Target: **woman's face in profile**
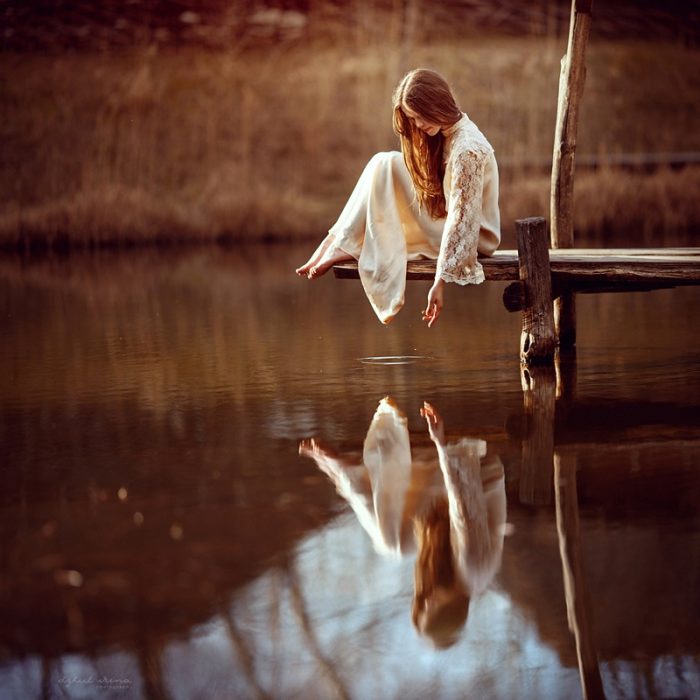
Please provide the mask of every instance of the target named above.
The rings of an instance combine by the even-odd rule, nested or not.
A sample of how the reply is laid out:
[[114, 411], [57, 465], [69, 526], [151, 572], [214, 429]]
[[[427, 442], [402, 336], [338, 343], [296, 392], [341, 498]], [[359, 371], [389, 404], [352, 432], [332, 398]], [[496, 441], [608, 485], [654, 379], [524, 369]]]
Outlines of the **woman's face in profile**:
[[404, 105], [401, 108], [404, 113], [413, 123], [417, 128], [423, 131], [430, 136], [434, 136], [441, 130], [441, 125], [430, 122], [408, 107]]

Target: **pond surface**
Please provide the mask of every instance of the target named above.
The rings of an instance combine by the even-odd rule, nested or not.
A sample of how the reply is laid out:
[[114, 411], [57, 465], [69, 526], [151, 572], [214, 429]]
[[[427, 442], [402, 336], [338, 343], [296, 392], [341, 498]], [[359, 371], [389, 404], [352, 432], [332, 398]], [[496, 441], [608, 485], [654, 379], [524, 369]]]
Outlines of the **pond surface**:
[[[37, 260], [0, 259], [0, 620], [0, 695], [4, 698], [571, 698], [604, 693], [611, 698], [691, 698], [700, 689], [700, 422], [700, 289], [579, 296], [577, 359], [522, 378], [518, 360], [519, 317], [503, 310], [501, 284], [448, 289], [444, 314], [431, 331], [419, 319], [428, 283], [409, 283], [406, 307], [389, 328], [377, 322], [357, 281], [301, 280], [291, 273], [307, 251], [278, 245], [267, 249], [150, 251]], [[420, 598], [432, 583], [455, 604], [439, 606]], [[443, 535], [431, 553], [429, 515]]]

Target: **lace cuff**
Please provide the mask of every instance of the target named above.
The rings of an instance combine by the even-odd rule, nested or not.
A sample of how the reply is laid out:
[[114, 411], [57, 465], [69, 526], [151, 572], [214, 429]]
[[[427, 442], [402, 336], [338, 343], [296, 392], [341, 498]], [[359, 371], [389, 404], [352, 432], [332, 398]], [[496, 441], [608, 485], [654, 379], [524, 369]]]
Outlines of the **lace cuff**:
[[463, 286], [471, 284], [480, 284], [485, 281], [485, 277], [481, 263], [477, 262], [470, 268], [465, 268], [456, 275], [446, 271], [440, 272], [440, 278], [446, 282], [456, 283]]

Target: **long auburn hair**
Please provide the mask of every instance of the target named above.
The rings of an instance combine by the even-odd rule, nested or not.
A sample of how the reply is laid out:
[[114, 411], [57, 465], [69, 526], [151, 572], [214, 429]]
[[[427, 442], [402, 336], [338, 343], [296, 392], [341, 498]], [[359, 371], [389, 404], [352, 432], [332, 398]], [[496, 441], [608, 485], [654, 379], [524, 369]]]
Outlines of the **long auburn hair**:
[[444, 172], [443, 156], [444, 136], [440, 131], [433, 137], [416, 127], [404, 111], [405, 106], [426, 120], [442, 127], [451, 126], [461, 118], [462, 114], [445, 79], [434, 71], [426, 69], [415, 69], [404, 76], [394, 92], [393, 101], [393, 129], [400, 138], [402, 153], [414, 185], [420, 206], [424, 206], [434, 219], [446, 216], [446, 204], [442, 183]]
[[[467, 618], [469, 606], [469, 597], [458, 583], [453, 556], [450, 529], [449, 507], [447, 498], [443, 496], [433, 501], [429, 508], [414, 520], [414, 529], [418, 550], [414, 573], [414, 592], [411, 615], [414, 626], [422, 634], [430, 638], [437, 647], [446, 647], [454, 643]], [[439, 588], [449, 595], [439, 606], [428, 611], [426, 605]]]

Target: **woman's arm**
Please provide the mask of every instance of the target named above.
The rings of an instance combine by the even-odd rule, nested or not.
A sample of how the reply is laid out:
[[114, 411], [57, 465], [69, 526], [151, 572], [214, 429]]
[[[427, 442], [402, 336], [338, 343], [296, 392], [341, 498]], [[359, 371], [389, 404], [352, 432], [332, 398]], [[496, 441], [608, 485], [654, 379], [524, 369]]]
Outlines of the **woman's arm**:
[[481, 225], [485, 159], [481, 154], [471, 151], [466, 151], [456, 156], [452, 165], [451, 180], [451, 189], [447, 203], [448, 214], [445, 223], [436, 269], [435, 280], [429, 291], [426, 309], [423, 312], [423, 320], [428, 321], [429, 328], [437, 321], [444, 303], [444, 282], [455, 282], [460, 285], [479, 284], [484, 281], [483, 269], [477, 258], [477, 250]]
[[447, 215], [437, 263], [436, 278], [463, 285], [470, 284], [478, 284], [484, 281], [484, 275], [480, 264], [477, 260], [477, 253], [482, 217], [485, 159], [484, 155], [475, 151], [465, 151], [455, 157], [452, 167], [450, 192], [447, 204]]

